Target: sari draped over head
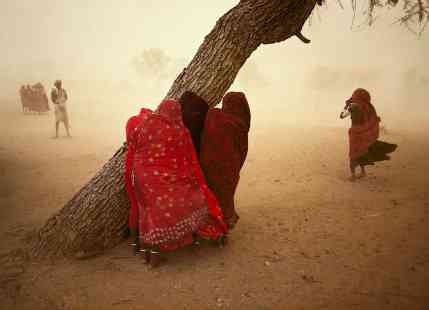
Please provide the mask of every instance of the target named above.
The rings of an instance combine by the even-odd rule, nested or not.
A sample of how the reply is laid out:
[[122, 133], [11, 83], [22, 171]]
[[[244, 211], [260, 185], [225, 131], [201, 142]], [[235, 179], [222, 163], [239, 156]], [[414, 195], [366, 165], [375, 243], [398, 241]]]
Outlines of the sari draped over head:
[[367, 153], [370, 146], [377, 141], [379, 134], [379, 125], [380, 119], [377, 115], [375, 108], [371, 103], [371, 98], [369, 92], [363, 88], [358, 88], [353, 93], [351, 97], [345, 102], [349, 105], [354, 104], [359, 110], [360, 117], [358, 122], [353, 122], [351, 127], [349, 130], [349, 156], [352, 161], [357, 159]]
[[216, 239], [227, 232], [217, 200], [206, 185], [189, 132], [183, 124], [180, 104], [173, 100], [166, 100], [161, 103], [157, 110], [144, 116], [136, 133], [136, 140], [132, 168], [134, 176], [134, 189], [139, 210], [139, 233], [140, 243], [158, 247], [163, 251], [174, 250], [182, 246], [192, 243], [194, 233], [198, 233], [209, 238]]
[[230, 92], [225, 95], [223, 99], [222, 109], [213, 108], [208, 111], [201, 141], [201, 149], [200, 160], [202, 168], [205, 174], [208, 185], [212, 189], [219, 201], [226, 222], [232, 227], [238, 221], [238, 216], [235, 210], [234, 199], [235, 191], [239, 181], [240, 171], [246, 159], [248, 148], [248, 134], [250, 127], [250, 120], [251, 118], [249, 105], [244, 94], [240, 92]]
[[139, 114], [131, 117], [126, 124], [126, 131], [127, 153], [125, 163], [125, 185], [130, 201], [131, 206], [129, 216], [129, 227], [130, 231], [137, 231], [138, 225], [138, 209], [136, 195], [134, 191], [133, 184], [132, 164], [134, 159], [136, 134], [139, 128], [139, 126], [145, 115], [153, 112], [150, 109], [142, 108]]
[[190, 132], [195, 149], [198, 156], [200, 152], [200, 144], [201, 134], [204, 127], [205, 118], [209, 108], [209, 106], [205, 100], [191, 91], [185, 91], [180, 98], [179, 101], [181, 103], [182, 109], [183, 122], [186, 127]]

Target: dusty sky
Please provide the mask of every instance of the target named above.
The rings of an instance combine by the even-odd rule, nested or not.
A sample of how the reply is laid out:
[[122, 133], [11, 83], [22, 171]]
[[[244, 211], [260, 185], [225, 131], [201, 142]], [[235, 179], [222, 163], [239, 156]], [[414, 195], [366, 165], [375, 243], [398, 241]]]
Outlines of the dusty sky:
[[[0, 5], [2, 16], [0, 23], [0, 68], [2, 83], [0, 94], [6, 98], [15, 98], [19, 84], [41, 81], [50, 88], [54, 79], [61, 78], [77, 106], [87, 106], [90, 102], [92, 110], [97, 111], [97, 104], [116, 109], [120, 100], [121, 110], [131, 114], [142, 104], [153, 107], [165, 93], [179, 71], [192, 57], [206, 34], [211, 30], [217, 19], [238, 2], [229, 0], [206, 1], [136, 0], [111, 1], [93, 0], [56, 1], [50, 0], [29, 1], [17, 0], [1, 0]], [[360, 86], [369, 88], [384, 115], [400, 118], [411, 101], [414, 110], [422, 108], [429, 83], [429, 37], [427, 33], [418, 38], [402, 27], [392, 24], [396, 15], [394, 10], [380, 12], [380, 18], [374, 26], [351, 27], [352, 13], [348, 6], [343, 11], [334, 0], [330, 0], [327, 7], [317, 9], [310, 24], [303, 31], [313, 42], [307, 46], [295, 38], [279, 44], [260, 47], [252, 56], [241, 72], [233, 88], [246, 90], [254, 111], [263, 115], [267, 121], [280, 115], [270, 110], [277, 109], [288, 114], [289, 121], [310, 116], [324, 122], [338, 122], [335, 118], [343, 103], [354, 87]], [[166, 72], [162, 78], [156, 77], [148, 70], [146, 74], [137, 71], [133, 60], [146, 50], [155, 48], [168, 59]], [[412, 116], [421, 118], [428, 117], [425, 111]]]

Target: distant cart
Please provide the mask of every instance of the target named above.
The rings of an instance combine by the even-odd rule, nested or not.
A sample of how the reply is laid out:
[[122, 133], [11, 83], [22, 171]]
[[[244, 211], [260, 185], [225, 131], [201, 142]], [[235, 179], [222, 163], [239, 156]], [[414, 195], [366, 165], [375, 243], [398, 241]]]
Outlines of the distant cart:
[[40, 114], [48, 112], [50, 109], [47, 95], [44, 87], [41, 83], [37, 83], [33, 85], [21, 86], [19, 93], [22, 106], [22, 112], [25, 114], [31, 113], [35, 113]]

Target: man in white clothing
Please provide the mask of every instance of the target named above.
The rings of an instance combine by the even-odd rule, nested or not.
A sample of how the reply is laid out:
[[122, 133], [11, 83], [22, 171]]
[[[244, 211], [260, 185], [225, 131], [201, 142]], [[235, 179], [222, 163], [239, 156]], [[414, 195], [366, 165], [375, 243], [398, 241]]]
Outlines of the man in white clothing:
[[66, 102], [68, 98], [66, 91], [62, 86], [62, 80], [56, 80], [54, 84], [55, 88], [52, 89], [51, 94], [51, 99], [54, 104], [55, 112], [55, 123], [56, 133], [55, 138], [58, 138], [59, 124], [63, 122], [68, 137], [71, 137], [69, 129], [70, 129], [69, 123], [69, 119], [67, 111]]

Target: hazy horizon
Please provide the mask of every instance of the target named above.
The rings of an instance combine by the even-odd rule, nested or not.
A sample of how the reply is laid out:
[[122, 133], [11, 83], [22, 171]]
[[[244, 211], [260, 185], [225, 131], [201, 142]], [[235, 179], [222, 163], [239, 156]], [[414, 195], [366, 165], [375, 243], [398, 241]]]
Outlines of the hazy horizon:
[[[159, 1], [98, 1], [85, 2], [81, 0], [70, 3], [46, 0], [31, 4], [6, 0], [0, 6], [5, 16], [0, 22], [2, 86], [0, 92], [1, 105], [6, 109], [19, 111], [17, 91], [21, 84], [34, 84], [40, 80], [49, 91], [55, 79], [63, 79], [65, 88], [69, 91], [71, 110], [84, 112], [89, 109], [94, 113], [105, 116], [119, 113], [121, 123], [128, 116], [137, 112], [140, 106], [155, 107], [163, 97], [177, 75], [192, 58], [205, 36], [224, 13], [238, 2], [225, 0], [208, 3], [193, 0], [185, 2]], [[425, 105], [429, 76], [429, 42], [427, 31], [419, 38], [405, 28], [394, 23], [398, 10], [383, 10], [379, 19], [373, 26], [356, 26], [352, 27], [352, 11], [346, 2], [344, 11], [332, 0], [326, 6], [315, 10], [310, 22], [306, 23], [303, 33], [313, 41], [307, 46], [294, 37], [282, 43], [260, 46], [245, 64], [231, 88], [246, 91], [253, 112], [261, 123], [286, 120], [292, 121], [305, 119], [317, 121], [327, 125], [340, 124], [337, 118], [345, 100], [355, 87], [365, 87], [371, 91], [376, 105], [385, 120], [395, 119], [399, 122], [405, 117], [411, 120], [427, 121]], [[359, 25], [363, 17], [354, 22]]]

